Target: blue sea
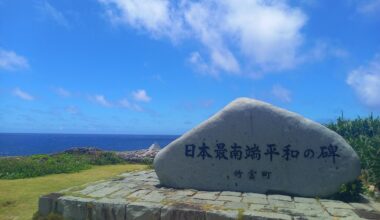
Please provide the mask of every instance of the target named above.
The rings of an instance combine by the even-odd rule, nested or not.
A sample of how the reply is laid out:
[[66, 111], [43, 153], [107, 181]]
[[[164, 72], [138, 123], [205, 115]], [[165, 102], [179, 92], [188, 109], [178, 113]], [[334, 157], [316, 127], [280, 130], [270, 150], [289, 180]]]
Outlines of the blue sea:
[[72, 147], [96, 147], [105, 150], [111, 150], [120, 151], [144, 149], [148, 147], [156, 141], [162, 148], [180, 136], [176, 135], [137, 135], [115, 134], [41, 134], [9, 133], [0, 133], [0, 156], [13, 156], [39, 154], [46, 154], [60, 152]]

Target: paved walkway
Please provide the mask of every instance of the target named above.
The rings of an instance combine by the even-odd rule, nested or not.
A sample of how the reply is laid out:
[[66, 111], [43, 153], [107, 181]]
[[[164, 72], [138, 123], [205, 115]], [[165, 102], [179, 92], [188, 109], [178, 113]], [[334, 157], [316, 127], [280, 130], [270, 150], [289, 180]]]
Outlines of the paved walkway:
[[65, 219], [135, 219], [158, 220], [197, 219], [204, 220], [247, 219], [366, 219], [380, 219], [380, 205], [374, 202], [364, 203], [345, 203], [340, 201], [286, 196], [282, 195], [270, 195], [251, 193], [229, 192], [209, 192], [185, 189], [177, 190], [158, 186], [159, 181], [154, 171], [142, 171], [138, 172], [125, 173], [112, 180], [96, 182], [82, 187], [73, 188], [41, 197], [39, 203], [39, 211], [42, 216], [52, 212], [63, 215]]

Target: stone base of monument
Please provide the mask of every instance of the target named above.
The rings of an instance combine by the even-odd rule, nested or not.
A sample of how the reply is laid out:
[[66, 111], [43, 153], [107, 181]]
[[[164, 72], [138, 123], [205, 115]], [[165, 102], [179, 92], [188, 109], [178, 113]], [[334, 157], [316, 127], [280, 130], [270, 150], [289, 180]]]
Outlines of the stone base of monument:
[[375, 203], [346, 203], [339, 201], [320, 199], [296, 197], [281, 195], [270, 195], [251, 193], [232, 192], [228, 191], [216, 192], [200, 191], [189, 189], [176, 189], [160, 187], [158, 179], [154, 171], [138, 171], [140, 172], [125, 173], [111, 180], [95, 182], [81, 187], [77, 187], [40, 197], [39, 204], [39, 214], [44, 217], [52, 213], [63, 216], [64, 219], [89, 219], [98, 220], [118, 219], [123, 220], [127, 219], [162, 220], [197, 219], [204, 220], [249, 219], [380, 219], [380, 207]]

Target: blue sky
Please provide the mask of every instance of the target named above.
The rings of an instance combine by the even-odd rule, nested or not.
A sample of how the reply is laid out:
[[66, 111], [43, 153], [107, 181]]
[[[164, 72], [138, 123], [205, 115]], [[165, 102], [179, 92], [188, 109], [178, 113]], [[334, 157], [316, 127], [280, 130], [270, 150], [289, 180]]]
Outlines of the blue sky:
[[270, 0], [175, 0], [67, 0], [63, 1], [43, 0], [0, 0], [0, 132], [100, 133], [155, 134], [181, 134], [209, 117], [237, 97], [249, 97], [265, 101], [298, 113], [322, 123], [334, 120], [343, 110], [345, 117], [367, 116], [372, 112], [378, 116], [380, 111], [380, 0], [317, 1], [313, 0], [292, 1]]

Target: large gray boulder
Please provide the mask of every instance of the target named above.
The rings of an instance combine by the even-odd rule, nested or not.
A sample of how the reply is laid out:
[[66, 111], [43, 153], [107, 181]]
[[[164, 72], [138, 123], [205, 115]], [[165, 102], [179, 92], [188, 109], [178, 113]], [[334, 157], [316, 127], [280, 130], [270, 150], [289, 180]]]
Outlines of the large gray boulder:
[[360, 163], [357, 155], [348, 143], [338, 134], [319, 124], [292, 112], [274, 106], [264, 102], [246, 98], [239, 98], [228, 105], [218, 113], [172, 142], [158, 153], [154, 161], [155, 170], [162, 185], [169, 187], [216, 191], [222, 190], [263, 193], [280, 193], [303, 196], [327, 196], [336, 192], [341, 184], [354, 180], [360, 173]]

